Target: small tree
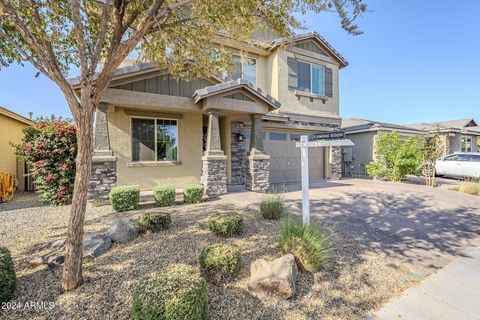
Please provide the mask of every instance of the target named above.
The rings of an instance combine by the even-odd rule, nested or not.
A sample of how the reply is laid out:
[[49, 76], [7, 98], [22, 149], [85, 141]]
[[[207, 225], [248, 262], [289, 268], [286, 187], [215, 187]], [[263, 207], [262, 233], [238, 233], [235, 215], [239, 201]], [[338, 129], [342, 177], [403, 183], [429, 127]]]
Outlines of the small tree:
[[73, 187], [75, 175], [75, 161], [77, 150], [76, 129], [73, 123], [63, 120], [41, 120], [35, 122], [32, 127], [27, 127], [24, 131], [24, 137], [21, 144], [16, 145], [16, 153], [32, 166], [32, 173], [37, 193], [38, 193], [41, 200], [52, 205], [62, 205], [71, 203], [73, 192]]
[[439, 133], [438, 131], [433, 134], [426, 134], [422, 140], [421, 150], [422, 156], [422, 175], [424, 176], [426, 185], [431, 186], [435, 186], [435, 169], [436, 159], [442, 156], [442, 151]]
[[[233, 67], [230, 50], [226, 47], [213, 41], [221, 35], [255, 45], [251, 40], [253, 32], [262, 26], [283, 35], [302, 26], [294, 15], [309, 10], [317, 13], [333, 8], [338, 14], [343, 28], [353, 35], [361, 33], [353, 22], [356, 17], [366, 11], [366, 5], [360, 0], [151, 0], [143, 1], [121, 0], [24, 0], [0, 0], [0, 68], [15, 62], [20, 63], [29, 62], [41, 73], [56, 83], [64, 95], [73, 116], [77, 130], [78, 149], [76, 161], [76, 174], [68, 229], [62, 285], [65, 290], [71, 290], [82, 283], [82, 247], [83, 227], [92, 162], [93, 115], [96, 108], [110, 84], [116, 69], [134, 49], [138, 49], [142, 60], [155, 63], [157, 67], [179, 78], [207, 77]], [[66, 78], [72, 66], [79, 68], [79, 86], [75, 89]], [[99, 71], [100, 60], [103, 66]]]
[[367, 165], [367, 173], [372, 177], [380, 177], [395, 181], [399, 181], [408, 174], [418, 174], [422, 161], [420, 138], [416, 137], [411, 137], [407, 139], [402, 139], [400, 133], [396, 132], [384, 134], [378, 135], [374, 146], [375, 160]]

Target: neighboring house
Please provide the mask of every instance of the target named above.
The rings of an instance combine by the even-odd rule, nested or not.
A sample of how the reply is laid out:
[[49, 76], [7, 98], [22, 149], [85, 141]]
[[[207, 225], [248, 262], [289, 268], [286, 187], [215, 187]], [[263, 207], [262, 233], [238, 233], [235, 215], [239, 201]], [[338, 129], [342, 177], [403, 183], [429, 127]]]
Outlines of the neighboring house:
[[20, 143], [24, 135], [23, 130], [26, 127], [31, 125], [32, 121], [24, 117], [5, 108], [0, 107], [0, 172], [4, 173], [8, 173], [14, 176], [16, 181], [17, 190], [31, 190], [30, 179], [24, 175], [28, 171], [24, 162], [16, 156], [15, 149], [10, 143], [16, 144]]
[[351, 119], [344, 119], [342, 122], [342, 129], [345, 130], [346, 137], [352, 141], [355, 145], [352, 147], [343, 147], [343, 161], [342, 172], [344, 176], [353, 177], [366, 177], [366, 165], [375, 159], [374, 148], [376, 138], [381, 134], [395, 132], [399, 132], [404, 138], [421, 135], [423, 131], [400, 125], [382, 122], [353, 118]]
[[478, 126], [474, 119], [461, 119], [459, 120], [454, 120], [441, 122], [427, 123], [421, 123], [406, 125], [409, 127], [428, 133], [438, 133], [442, 142], [443, 155], [446, 155], [457, 152], [474, 152], [478, 150], [478, 146], [477, 143], [480, 136], [480, 131]]
[[[315, 32], [282, 38], [270, 32], [258, 32], [254, 46], [223, 37], [213, 41], [230, 47], [239, 71], [227, 78], [213, 75], [209, 78], [190, 81], [178, 81], [150, 64], [127, 65], [117, 71], [96, 112], [94, 161], [90, 191], [90, 198], [105, 198], [113, 185], [137, 184], [144, 190], [151, 190], [155, 185], [168, 183], [180, 188], [191, 183], [204, 183], [208, 197], [214, 197], [227, 192], [227, 186], [244, 185], [247, 190], [266, 191], [270, 184], [300, 182], [300, 151], [294, 146], [301, 134], [309, 134], [321, 131], [331, 131], [340, 126], [339, 105], [339, 70], [347, 65], [347, 61], [322, 37]], [[310, 150], [310, 180], [320, 180], [340, 177], [341, 153], [340, 148]], [[78, 79], [72, 79], [71, 83], [78, 86]], [[245, 54], [240, 58], [240, 49]]]

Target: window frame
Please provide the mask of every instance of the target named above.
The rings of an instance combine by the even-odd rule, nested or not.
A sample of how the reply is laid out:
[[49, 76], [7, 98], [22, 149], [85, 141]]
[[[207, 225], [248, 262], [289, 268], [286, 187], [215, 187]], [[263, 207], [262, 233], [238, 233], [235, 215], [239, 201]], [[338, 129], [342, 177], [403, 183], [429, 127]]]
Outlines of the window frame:
[[[247, 78], [244, 78], [244, 63], [246, 63], [246, 59], [250, 59], [255, 61], [255, 81], [252, 83], [256, 86], [257, 86], [258, 72], [258, 67], [257, 69], [258, 64], [258, 60], [259, 59], [248, 56], [242, 56], [238, 54], [233, 54], [234, 57], [238, 57], [240, 60], [241, 69], [240, 71], [242, 80]], [[251, 81], [247, 79], [247, 80], [251, 82]]]
[[[180, 162], [179, 158], [180, 154], [180, 149], [179, 128], [179, 119], [175, 118], [161, 117], [163, 118], [140, 116], [130, 116], [130, 162], [133, 163], [176, 163]], [[142, 160], [134, 161], [133, 158], [133, 119], [141, 119], [154, 120], [154, 126], [155, 130], [154, 135], [154, 144], [155, 148], [154, 150], [155, 160]], [[176, 137], [177, 151], [176, 156], [177, 154], [176, 160], [158, 160], [158, 155], [157, 151], [158, 145], [157, 146], [158, 141], [157, 132], [157, 120], [167, 120], [172, 121], [172, 120], [176, 122]]]
[[[470, 136], [465, 136], [465, 135], [460, 137], [460, 142], [461, 152], [472, 152], [473, 150], [473, 138]], [[464, 148], [464, 143], [466, 147], [467, 141], [469, 141], [469, 150], [466, 148]]]
[[[308, 64], [310, 69], [310, 89], [309, 91], [301, 90], [300, 91], [298, 83], [296, 89], [300, 92], [304, 92], [313, 95], [325, 97], [325, 87], [326, 89], [325, 72], [326, 66], [319, 64], [312, 63], [297, 59], [298, 63], [301, 63]], [[321, 69], [321, 74], [323, 82], [322, 85], [322, 92], [318, 93], [314, 93], [313, 90], [313, 72], [314, 66], [319, 69]], [[300, 79], [300, 68], [298, 68], [297, 73], [297, 79]]]

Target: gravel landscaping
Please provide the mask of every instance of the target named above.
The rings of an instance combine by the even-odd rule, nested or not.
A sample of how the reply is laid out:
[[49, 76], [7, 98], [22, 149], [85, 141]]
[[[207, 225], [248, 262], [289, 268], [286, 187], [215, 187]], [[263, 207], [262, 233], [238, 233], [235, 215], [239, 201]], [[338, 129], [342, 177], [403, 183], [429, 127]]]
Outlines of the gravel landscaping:
[[[0, 244], [11, 250], [17, 272], [17, 288], [12, 302], [54, 302], [53, 308], [40, 310], [28, 309], [0, 310], [1, 319], [126, 319], [130, 317], [132, 292], [142, 278], [158, 268], [172, 262], [196, 265], [202, 248], [209, 243], [225, 243], [237, 245], [242, 253], [240, 272], [235, 278], [222, 282], [209, 283], [208, 292], [211, 319], [363, 319], [368, 312], [376, 309], [417, 282], [408, 269], [394, 260], [371, 250], [330, 227], [334, 262], [327, 268], [315, 273], [299, 272], [296, 295], [292, 299], [272, 304], [263, 304], [247, 292], [250, 263], [259, 258], [274, 259], [283, 255], [277, 243], [280, 226], [280, 221], [262, 219], [255, 205], [246, 207], [223, 200], [178, 206], [161, 209], [171, 214], [171, 228], [159, 232], [142, 234], [132, 241], [123, 244], [115, 243], [109, 251], [97, 258], [84, 264], [84, 283], [73, 292], [62, 293], [60, 287], [61, 268], [31, 267], [28, 263], [32, 256], [44, 251], [48, 244], [65, 236], [69, 207], [48, 207], [38, 203], [35, 196], [30, 194], [19, 194], [13, 202], [0, 205]], [[120, 213], [114, 213], [110, 206], [96, 207], [89, 205], [85, 223], [85, 232], [105, 232], [115, 219], [135, 218], [152, 207], [152, 203], [142, 203], [138, 210]], [[208, 217], [216, 211], [237, 211], [244, 216], [244, 230], [241, 235], [230, 238], [217, 237], [208, 230]]]

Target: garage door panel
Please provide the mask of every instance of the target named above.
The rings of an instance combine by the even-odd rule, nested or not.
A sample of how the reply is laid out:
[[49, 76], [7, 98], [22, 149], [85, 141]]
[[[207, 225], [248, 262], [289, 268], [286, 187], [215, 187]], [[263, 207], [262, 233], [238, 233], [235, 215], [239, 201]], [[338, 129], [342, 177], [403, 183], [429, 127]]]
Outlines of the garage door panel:
[[[266, 153], [270, 155], [270, 181], [272, 184], [281, 183], [301, 182], [301, 167], [300, 150], [295, 145], [296, 142], [292, 141], [280, 141], [264, 140], [264, 146]], [[324, 180], [324, 153], [323, 148], [311, 148], [309, 151], [309, 174], [311, 182], [312, 181]]]

